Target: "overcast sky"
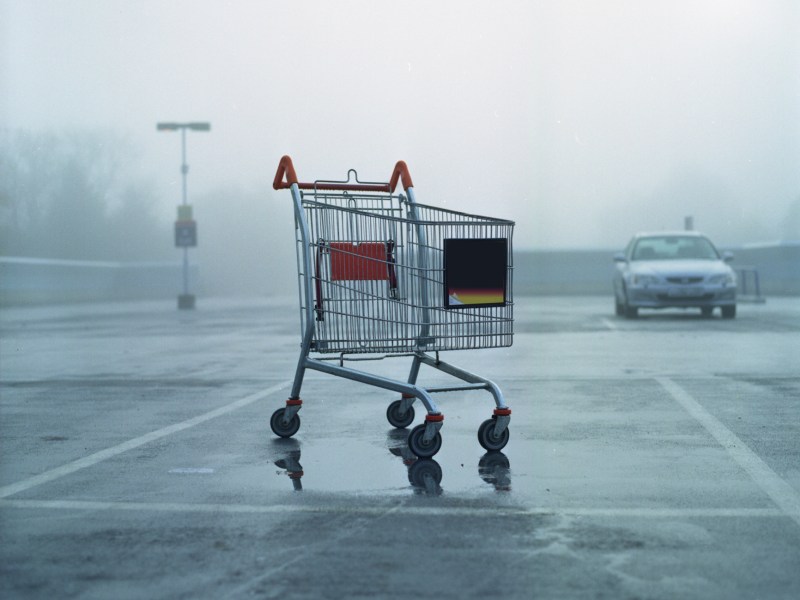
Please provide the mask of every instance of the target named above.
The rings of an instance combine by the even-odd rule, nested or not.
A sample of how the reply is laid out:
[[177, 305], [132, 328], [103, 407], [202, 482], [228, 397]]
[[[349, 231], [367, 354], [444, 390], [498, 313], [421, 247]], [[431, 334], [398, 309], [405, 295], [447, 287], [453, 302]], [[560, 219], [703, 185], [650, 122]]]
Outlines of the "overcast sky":
[[280, 155], [291, 154], [301, 179], [338, 178], [354, 167], [363, 180], [386, 180], [398, 159], [408, 162], [420, 202], [515, 219], [517, 248], [618, 248], [638, 229], [682, 228], [685, 214], [723, 245], [785, 238], [790, 207], [800, 196], [800, 2], [759, 0], [479, 2], [455, 1], [348, 1], [0, 0], [0, 126], [34, 130], [113, 129], [125, 134], [141, 150], [141, 173], [158, 182], [170, 219], [179, 200], [179, 135], [155, 132], [158, 120], [210, 120], [211, 133], [189, 133], [190, 194], [236, 184], [246, 190], [263, 190], [266, 201], [287, 200], [270, 188]]

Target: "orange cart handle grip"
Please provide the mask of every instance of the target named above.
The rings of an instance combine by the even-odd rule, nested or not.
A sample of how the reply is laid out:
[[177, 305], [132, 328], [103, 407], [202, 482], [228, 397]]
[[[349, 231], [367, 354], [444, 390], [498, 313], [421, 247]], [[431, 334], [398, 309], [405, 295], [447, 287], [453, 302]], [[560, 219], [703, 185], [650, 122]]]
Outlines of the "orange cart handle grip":
[[405, 161], [397, 161], [389, 184], [357, 184], [331, 182], [317, 183], [305, 183], [299, 182], [291, 158], [287, 154], [281, 158], [273, 183], [273, 188], [276, 190], [289, 188], [296, 183], [300, 189], [356, 191], [393, 192], [400, 180], [405, 190], [414, 186]]
[[291, 159], [288, 155], [284, 155], [280, 160], [276, 174], [273, 183], [273, 188], [276, 190], [289, 188], [294, 184], [298, 183], [297, 176]]
[[395, 166], [389, 185], [390, 192], [394, 192], [398, 182], [398, 180], [402, 181], [404, 191], [414, 186], [407, 166], [404, 161], [398, 161]]

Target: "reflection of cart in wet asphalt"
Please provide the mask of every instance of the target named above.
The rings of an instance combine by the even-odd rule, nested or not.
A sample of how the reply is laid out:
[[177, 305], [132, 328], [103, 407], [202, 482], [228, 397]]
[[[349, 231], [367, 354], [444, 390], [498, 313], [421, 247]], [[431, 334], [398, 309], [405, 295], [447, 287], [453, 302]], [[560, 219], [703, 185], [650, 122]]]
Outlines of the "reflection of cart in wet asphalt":
[[[489, 451], [501, 450], [509, 440], [510, 411], [498, 386], [489, 380], [439, 360], [439, 351], [504, 347], [513, 344], [513, 222], [417, 204], [407, 165], [398, 161], [388, 183], [360, 183], [354, 170], [349, 170], [347, 180], [299, 183], [290, 157], [282, 157], [272, 186], [276, 189], [290, 189], [294, 205], [302, 345], [291, 394], [284, 407], [272, 414], [271, 427], [276, 436], [291, 437], [299, 430], [300, 391], [306, 369], [312, 369], [400, 393], [401, 398], [390, 403], [386, 417], [395, 428], [406, 428], [414, 421], [413, 403], [419, 398], [426, 410], [425, 422], [413, 428], [408, 435], [408, 447], [417, 457], [431, 457], [440, 450], [443, 416], [432, 397], [432, 393], [487, 389], [493, 396], [496, 405], [492, 415], [478, 429], [479, 443]], [[400, 356], [413, 358], [407, 381], [395, 380], [344, 366], [344, 362], [382, 359]], [[443, 387], [423, 387], [416, 384], [423, 363], [465, 382]], [[394, 194], [398, 183], [402, 183], [405, 193]]]
[[389, 444], [388, 448], [391, 454], [400, 457], [407, 470], [408, 481], [416, 492], [420, 492], [429, 495], [441, 495], [442, 467], [432, 458], [419, 458], [411, 452], [405, 438], [398, 438], [396, 434], [402, 433], [399, 429], [389, 433]]
[[301, 456], [300, 446], [295, 440], [285, 439], [275, 441], [284, 444], [292, 444], [281, 448], [281, 458], [275, 461], [275, 465], [282, 469], [292, 482], [295, 491], [303, 491], [301, 480], [304, 474], [303, 468], [299, 461]]
[[[415, 492], [427, 495], [440, 495], [443, 491], [441, 485], [443, 474], [441, 465], [434, 458], [419, 458], [410, 451], [404, 432], [400, 429], [394, 429], [387, 434], [387, 448], [392, 455], [400, 458], [407, 471], [408, 481]], [[273, 450], [276, 456], [273, 463], [282, 470], [277, 474], [289, 476], [295, 491], [303, 491], [303, 486], [301, 481], [305, 471], [300, 463], [301, 455], [301, 447], [296, 440], [288, 438], [273, 439]], [[510, 463], [506, 455], [499, 451], [489, 451], [482, 456], [478, 464], [478, 474], [481, 479], [494, 487], [497, 491], [506, 492], [511, 490]]]

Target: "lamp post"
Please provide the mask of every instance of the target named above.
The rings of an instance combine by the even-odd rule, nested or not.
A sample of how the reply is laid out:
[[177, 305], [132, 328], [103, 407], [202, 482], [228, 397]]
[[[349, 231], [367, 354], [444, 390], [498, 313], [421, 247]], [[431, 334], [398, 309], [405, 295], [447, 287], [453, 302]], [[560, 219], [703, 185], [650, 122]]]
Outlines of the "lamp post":
[[181, 131], [182, 162], [181, 166], [182, 180], [182, 203], [178, 208], [178, 217], [175, 224], [175, 246], [183, 248], [183, 293], [178, 296], [178, 309], [193, 309], [195, 305], [195, 296], [189, 293], [189, 271], [188, 248], [197, 246], [197, 229], [196, 222], [193, 218], [191, 206], [187, 202], [187, 176], [189, 168], [186, 162], [186, 130], [201, 131], [210, 131], [210, 122], [191, 122], [187, 123], [161, 122], [157, 124], [157, 131]]

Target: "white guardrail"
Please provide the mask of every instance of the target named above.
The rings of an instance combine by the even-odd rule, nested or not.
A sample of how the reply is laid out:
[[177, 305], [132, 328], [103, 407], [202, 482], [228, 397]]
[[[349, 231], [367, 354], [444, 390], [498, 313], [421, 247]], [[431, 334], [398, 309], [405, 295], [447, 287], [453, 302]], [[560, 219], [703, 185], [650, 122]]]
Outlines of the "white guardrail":
[[[0, 304], [7, 305], [35, 303], [50, 303], [92, 301], [152, 299], [172, 297], [179, 293], [182, 283], [182, 266], [180, 262], [119, 262], [70, 260], [16, 257], [0, 257]], [[191, 270], [190, 279], [197, 281], [198, 270], [196, 264]]]

